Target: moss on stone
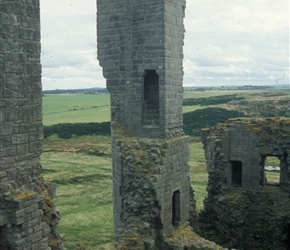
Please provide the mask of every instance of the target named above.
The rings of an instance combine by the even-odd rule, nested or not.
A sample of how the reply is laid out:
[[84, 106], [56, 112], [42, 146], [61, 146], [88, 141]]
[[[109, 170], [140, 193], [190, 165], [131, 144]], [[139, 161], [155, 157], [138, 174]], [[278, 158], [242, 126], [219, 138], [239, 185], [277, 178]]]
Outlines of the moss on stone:
[[31, 191], [20, 191], [22, 192], [18, 192], [10, 195], [10, 199], [17, 199], [22, 200], [30, 198], [36, 195], [36, 193]]
[[[166, 238], [165, 240], [169, 245], [170, 246], [177, 247], [181, 247], [185, 249], [189, 249], [210, 250], [220, 250], [225, 249], [215, 243], [205, 239], [196, 234], [191, 227], [188, 222], [187, 222], [182, 225], [178, 227], [173, 231], [172, 235]], [[171, 248], [174, 249], [176, 248]]]

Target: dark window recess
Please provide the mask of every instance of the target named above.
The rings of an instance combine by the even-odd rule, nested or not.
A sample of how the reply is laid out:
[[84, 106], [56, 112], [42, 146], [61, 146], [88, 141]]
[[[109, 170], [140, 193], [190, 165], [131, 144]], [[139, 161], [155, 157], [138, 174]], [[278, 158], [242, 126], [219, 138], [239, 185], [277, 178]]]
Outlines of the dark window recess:
[[264, 155], [263, 157], [262, 155], [260, 164], [261, 168], [261, 175], [260, 186], [264, 187], [263, 186], [266, 184], [266, 180], [265, 165], [266, 158]]
[[8, 250], [12, 249], [10, 248], [8, 243], [4, 235], [3, 230], [4, 227], [0, 227], [0, 249], [3, 250]]
[[287, 227], [287, 248], [285, 249], [290, 250], [290, 225], [288, 222]]
[[174, 226], [178, 226], [180, 224], [181, 216], [181, 195], [179, 190], [178, 190], [173, 193], [172, 202], [172, 225]]
[[159, 125], [159, 77], [155, 70], [147, 70], [145, 71], [144, 80], [144, 96], [143, 115], [143, 125]]
[[232, 186], [237, 187], [241, 187], [242, 185], [242, 162], [240, 161], [231, 161], [231, 166], [232, 174], [231, 178]]

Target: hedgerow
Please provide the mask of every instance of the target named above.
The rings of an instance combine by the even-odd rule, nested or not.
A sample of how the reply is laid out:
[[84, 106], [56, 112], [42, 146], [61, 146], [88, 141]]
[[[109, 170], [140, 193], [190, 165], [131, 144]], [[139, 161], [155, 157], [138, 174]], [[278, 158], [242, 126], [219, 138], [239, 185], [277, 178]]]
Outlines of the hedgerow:
[[50, 126], [44, 126], [43, 129], [44, 134], [44, 138], [46, 138], [54, 134], [58, 135], [59, 137], [64, 139], [68, 139], [72, 137], [72, 135], [80, 136], [85, 135], [110, 135], [110, 122], [97, 123], [93, 122], [91, 123], [63, 123], [57, 124]]
[[202, 128], [207, 128], [215, 126], [220, 122], [224, 121], [230, 118], [243, 117], [245, 116], [245, 114], [241, 112], [223, 109], [224, 108], [206, 108], [202, 109], [199, 109], [191, 112], [185, 113], [184, 112], [183, 119], [183, 123], [184, 123], [183, 127], [185, 134], [192, 136], [199, 136]]
[[[242, 112], [228, 110], [221, 108], [203, 108], [205, 109], [200, 109], [190, 112], [183, 114], [183, 127], [185, 134], [192, 136], [199, 136], [201, 128], [206, 128], [211, 127], [216, 125], [220, 122], [226, 120], [230, 118], [241, 117], [246, 116]], [[44, 139], [56, 133], [60, 138], [65, 139], [70, 139], [73, 135], [77, 136], [88, 135], [110, 135], [110, 122], [97, 123], [93, 122], [91, 123], [63, 123], [57, 124], [50, 126], [44, 126]]]

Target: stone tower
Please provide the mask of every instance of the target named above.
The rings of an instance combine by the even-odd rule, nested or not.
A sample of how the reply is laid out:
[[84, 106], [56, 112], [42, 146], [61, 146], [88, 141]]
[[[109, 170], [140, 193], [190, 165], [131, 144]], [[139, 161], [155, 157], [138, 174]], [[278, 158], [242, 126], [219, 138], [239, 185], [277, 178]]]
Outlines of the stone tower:
[[[229, 248], [259, 250], [269, 250], [273, 249], [278, 250], [290, 249], [290, 201], [289, 197], [290, 189], [290, 118], [260, 118], [256, 119], [246, 118], [240, 118], [230, 119], [210, 129], [202, 129], [202, 141], [204, 145], [208, 171], [208, 194], [204, 202], [204, 209], [200, 214], [200, 221], [207, 225], [206, 229], [210, 228], [211, 233], [209, 237], [222, 242], [224, 246]], [[268, 179], [271, 175], [266, 170], [265, 162], [268, 157], [274, 157], [279, 161], [278, 176], [275, 182]], [[205, 234], [210, 230], [204, 230]], [[217, 236], [213, 236], [215, 231]]]
[[0, 250], [26, 250], [37, 249], [41, 250], [62, 249], [60, 238], [55, 229], [59, 216], [52, 200], [54, 186], [44, 182], [40, 176], [41, 168], [39, 161], [42, 150], [42, 108], [40, 49], [40, 27], [39, 0], [24, 0], [4, 1], [0, 0], [0, 18], [1, 22], [0, 33], [0, 152]]
[[126, 249], [132, 240], [132, 235], [136, 235], [134, 244], [146, 247], [150, 249], [162, 249], [162, 243], [164, 238], [172, 233], [174, 228], [188, 220], [189, 216], [189, 195], [190, 189], [188, 159], [189, 158], [188, 137], [184, 135], [182, 128], [183, 123], [182, 108], [183, 89], [182, 85], [183, 77], [183, 52], [185, 0], [97, 0], [98, 58], [111, 95], [112, 152], [113, 156], [113, 188], [114, 210], [115, 244], [120, 248]]

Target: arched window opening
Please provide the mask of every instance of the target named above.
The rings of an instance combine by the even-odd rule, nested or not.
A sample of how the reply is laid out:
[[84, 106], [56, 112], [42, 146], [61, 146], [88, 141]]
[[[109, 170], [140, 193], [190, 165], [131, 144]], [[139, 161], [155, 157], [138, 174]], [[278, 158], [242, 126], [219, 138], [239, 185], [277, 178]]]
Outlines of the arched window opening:
[[172, 225], [174, 226], [178, 226], [180, 224], [181, 218], [181, 195], [179, 190], [178, 190], [173, 193], [172, 202]]
[[231, 161], [231, 182], [232, 186], [237, 187], [242, 187], [242, 162], [240, 161]]
[[159, 125], [159, 77], [155, 70], [147, 70], [145, 71], [144, 80], [144, 96], [143, 115], [143, 125]]

